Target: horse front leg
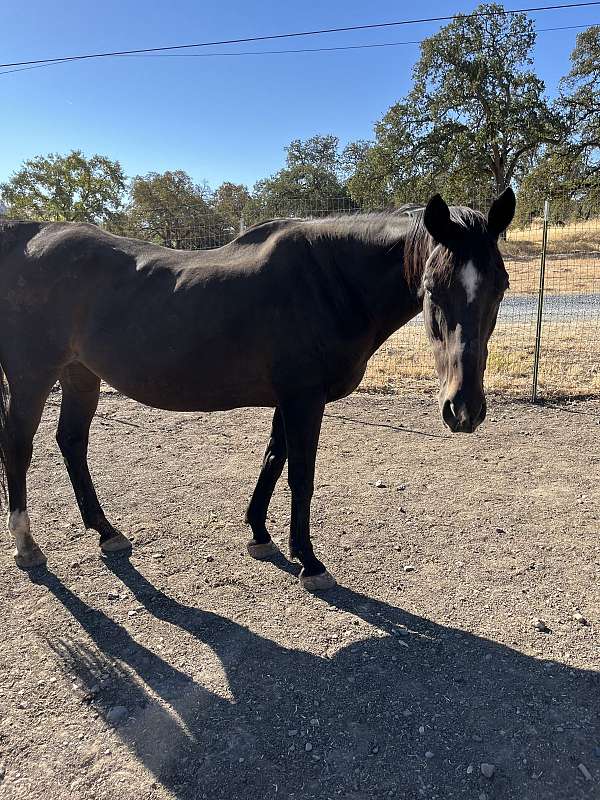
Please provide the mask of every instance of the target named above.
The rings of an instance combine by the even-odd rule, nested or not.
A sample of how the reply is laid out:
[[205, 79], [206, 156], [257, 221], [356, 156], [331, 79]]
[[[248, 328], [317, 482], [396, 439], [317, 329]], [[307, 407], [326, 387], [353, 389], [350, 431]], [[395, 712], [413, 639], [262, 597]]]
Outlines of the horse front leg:
[[332, 588], [337, 583], [319, 559], [315, 555], [310, 537], [310, 507], [313, 494], [316, 456], [325, 404], [324, 398], [317, 396], [298, 396], [281, 404], [288, 451], [288, 481], [291, 492], [290, 556], [300, 561], [303, 568], [300, 575], [300, 584], [309, 591], [320, 591]]
[[246, 521], [252, 529], [253, 537], [247, 546], [249, 554], [254, 558], [261, 560], [280, 552], [272, 541], [266, 526], [266, 518], [269, 504], [276, 484], [281, 475], [287, 456], [287, 448], [282, 417], [280, 410], [275, 408], [273, 419], [270, 439], [265, 453], [261, 470], [254, 492], [246, 513]]

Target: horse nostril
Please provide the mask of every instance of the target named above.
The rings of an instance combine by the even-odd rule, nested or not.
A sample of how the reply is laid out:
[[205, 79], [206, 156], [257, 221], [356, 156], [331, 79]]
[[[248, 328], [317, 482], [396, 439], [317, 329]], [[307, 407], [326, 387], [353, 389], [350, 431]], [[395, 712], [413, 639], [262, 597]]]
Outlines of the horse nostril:
[[485, 419], [487, 411], [486, 403], [484, 399], [481, 404], [477, 413], [470, 417], [471, 427], [471, 431], [474, 431]]
[[456, 414], [454, 404], [450, 400], [446, 400], [443, 405], [442, 410], [442, 418], [444, 422], [450, 430], [455, 431], [459, 423], [458, 418]]

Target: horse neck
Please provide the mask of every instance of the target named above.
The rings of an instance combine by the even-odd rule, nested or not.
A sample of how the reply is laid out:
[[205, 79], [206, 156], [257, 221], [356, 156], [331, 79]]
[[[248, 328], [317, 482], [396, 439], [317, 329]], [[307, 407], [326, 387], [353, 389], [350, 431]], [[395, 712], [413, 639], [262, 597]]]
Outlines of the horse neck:
[[341, 237], [331, 243], [330, 256], [334, 259], [347, 287], [358, 296], [365, 311], [365, 317], [370, 320], [371, 332], [378, 346], [395, 331], [421, 311], [422, 303], [418, 296], [418, 283], [409, 282], [405, 274], [404, 253], [405, 236], [403, 233], [396, 243], [374, 242], [351, 233], [346, 237]]

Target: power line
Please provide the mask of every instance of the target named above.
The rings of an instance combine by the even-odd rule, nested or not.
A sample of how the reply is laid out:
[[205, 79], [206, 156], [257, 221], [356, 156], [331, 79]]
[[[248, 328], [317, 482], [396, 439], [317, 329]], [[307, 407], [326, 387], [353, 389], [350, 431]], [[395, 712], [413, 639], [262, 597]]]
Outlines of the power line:
[[[423, 39], [392, 42], [312, 48], [247, 51], [196, 53], [128, 53], [114, 57], [133, 58], [203, 58], [249, 56], [277, 55], [284, 54], [299, 54], [384, 48], [411, 45], [420, 45]], [[71, 63], [71, 59], [66, 58], [61, 60], [39, 63], [14, 69], [10, 69], [0, 72], [0, 76], [30, 70], [53, 66], [63, 63]], [[570, 30], [580, 30], [599, 25], [600, 23], [589, 23], [584, 25], [562, 26], [536, 29], [535, 33], [541, 33]]]
[[600, 0], [567, 4], [548, 5], [508, 10], [474, 12], [469, 14], [462, 14], [443, 16], [350, 26], [268, 35], [168, 46], [86, 54], [53, 58], [38, 59], [0, 64], [0, 68], [15, 67], [70, 61], [74, 61], [130, 55], [145, 54], [175, 50], [235, 44], [309, 36], [313, 36], [334, 33], [386, 28], [425, 23], [439, 22], [490, 16], [507, 16], [525, 13], [587, 7], [600, 5]]
[[[417, 45], [422, 43], [423, 39], [392, 42], [312, 48], [252, 51], [217, 52], [205, 53], [184, 53], [133, 54], [122, 57], [131, 58], [137, 57], [144, 58], [208, 58], [217, 56], [224, 57], [285, 54], [327, 52], [392, 47], [404, 45]], [[589, 23], [585, 25], [564, 26], [549, 28], [535, 29], [536, 33], [588, 28], [600, 23]]]
[[48, 67], [55, 66], [62, 63], [70, 63], [68, 58], [61, 60], [56, 60], [58, 61], [39, 63], [31, 66], [19, 67], [14, 69], [10, 69], [0, 72], [0, 76], [19, 72], [26, 71]]

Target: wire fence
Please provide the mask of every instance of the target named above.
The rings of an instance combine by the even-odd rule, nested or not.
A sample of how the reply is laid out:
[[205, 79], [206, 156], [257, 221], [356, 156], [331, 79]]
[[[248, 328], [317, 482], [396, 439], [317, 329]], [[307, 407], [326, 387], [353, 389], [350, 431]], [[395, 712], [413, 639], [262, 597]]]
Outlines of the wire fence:
[[[600, 216], [582, 212], [575, 203], [555, 198], [546, 205], [547, 214], [522, 214], [518, 206], [515, 221], [500, 245], [512, 284], [501, 306], [497, 326], [490, 343], [486, 382], [487, 388], [525, 398], [600, 396]], [[302, 218], [354, 213], [360, 210], [348, 197], [312, 201], [295, 198], [283, 199], [274, 204], [250, 207], [239, 216], [217, 224], [214, 217], [196, 217], [184, 227], [171, 226], [170, 241], [165, 243], [190, 250], [224, 245], [247, 226], [268, 219], [287, 217]], [[405, 392], [419, 388], [435, 388], [437, 381], [431, 351], [419, 316], [391, 337], [371, 359], [360, 389], [381, 392]], [[486, 212], [490, 203], [470, 199], [471, 206]]]

